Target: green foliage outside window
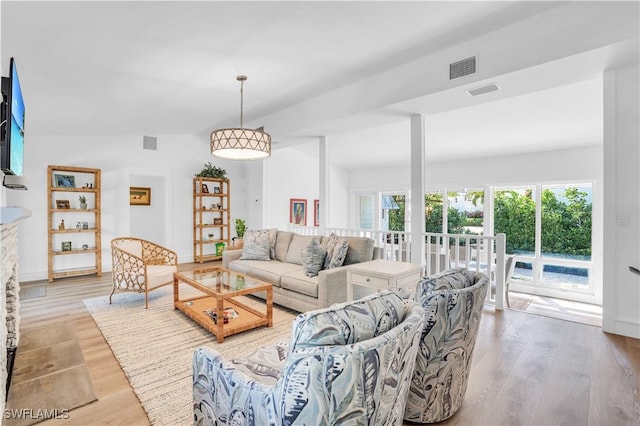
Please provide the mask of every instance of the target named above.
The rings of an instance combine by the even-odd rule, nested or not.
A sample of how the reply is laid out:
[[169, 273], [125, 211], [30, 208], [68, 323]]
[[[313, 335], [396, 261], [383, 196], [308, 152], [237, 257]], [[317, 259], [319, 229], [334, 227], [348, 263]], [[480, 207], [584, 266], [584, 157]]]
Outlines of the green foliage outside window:
[[[575, 256], [591, 256], [592, 204], [587, 201], [587, 193], [580, 191], [576, 188], [567, 188], [563, 194], [566, 201], [560, 200], [552, 190], [546, 189], [542, 190], [542, 252], [546, 254], [561, 254]], [[494, 202], [494, 227], [495, 233], [505, 233], [507, 253], [535, 252], [535, 204], [530, 189], [523, 194], [510, 190], [496, 192]]]

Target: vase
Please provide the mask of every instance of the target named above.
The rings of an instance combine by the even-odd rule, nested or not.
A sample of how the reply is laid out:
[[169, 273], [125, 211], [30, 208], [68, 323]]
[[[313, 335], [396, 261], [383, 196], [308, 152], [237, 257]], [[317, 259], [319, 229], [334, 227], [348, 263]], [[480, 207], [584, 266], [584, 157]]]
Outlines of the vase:
[[83, 209], [87, 209], [87, 203], [80, 203], [80, 208]]

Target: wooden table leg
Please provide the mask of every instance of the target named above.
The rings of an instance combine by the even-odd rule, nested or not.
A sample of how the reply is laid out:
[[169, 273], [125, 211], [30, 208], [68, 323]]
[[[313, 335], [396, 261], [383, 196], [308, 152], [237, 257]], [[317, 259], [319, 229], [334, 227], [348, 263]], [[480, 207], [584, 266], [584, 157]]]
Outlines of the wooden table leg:
[[272, 327], [273, 323], [273, 296], [272, 298], [273, 290], [271, 286], [266, 292], [266, 299], [267, 321], [267, 325], [268, 327]]
[[173, 283], [174, 303], [174, 309], [177, 309], [176, 304], [177, 301], [178, 303], [179, 297], [178, 293], [179, 283], [176, 272], [175, 274], [174, 272], [173, 279]]
[[224, 300], [222, 297], [218, 297], [217, 300], [216, 310], [217, 320], [217, 331], [216, 335], [218, 343], [222, 343], [224, 339], [224, 312], [223, 314], [224, 306]]

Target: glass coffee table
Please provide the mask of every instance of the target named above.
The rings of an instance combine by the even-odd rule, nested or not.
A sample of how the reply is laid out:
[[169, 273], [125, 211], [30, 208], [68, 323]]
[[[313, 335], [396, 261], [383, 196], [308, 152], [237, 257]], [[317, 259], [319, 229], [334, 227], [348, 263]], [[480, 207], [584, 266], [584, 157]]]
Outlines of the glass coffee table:
[[[218, 344], [224, 341], [224, 337], [262, 326], [272, 327], [273, 323], [273, 304], [272, 300], [273, 292], [271, 284], [219, 267], [212, 267], [174, 273], [174, 308], [181, 311], [207, 330], [216, 336]], [[262, 291], [266, 292], [264, 312], [245, 304], [234, 297], [257, 293]], [[180, 282], [197, 290], [198, 295], [181, 299], [179, 292]]]

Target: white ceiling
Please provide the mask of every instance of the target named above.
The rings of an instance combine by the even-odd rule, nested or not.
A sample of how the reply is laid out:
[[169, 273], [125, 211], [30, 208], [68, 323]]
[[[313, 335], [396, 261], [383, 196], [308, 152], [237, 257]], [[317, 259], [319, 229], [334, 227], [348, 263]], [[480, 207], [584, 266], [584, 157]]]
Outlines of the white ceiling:
[[[239, 84], [234, 77], [240, 73], [250, 76], [245, 85], [245, 125], [265, 125], [280, 148], [323, 134], [340, 144], [340, 164], [351, 169], [367, 164], [402, 163], [408, 159], [408, 113], [426, 113], [429, 155], [444, 160], [463, 155], [477, 156], [602, 143], [602, 71], [613, 65], [637, 62], [637, 51], [630, 60], [628, 51], [637, 50], [638, 8], [636, 2], [413, 1], [409, 2], [218, 2], [214, 1], [70, 2], [15, 2], [3, 0], [0, 4], [2, 69], [6, 75], [9, 57], [16, 57], [27, 109], [27, 135], [113, 134], [132, 135], [199, 134], [206, 145], [211, 129], [239, 124]], [[479, 55], [479, 75], [452, 83], [436, 74], [447, 70], [448, 63], [469, 52]], [[489, 81], [498, 83], [502, 91], [471, 99], [463, 90]], [[399, 147], [389, 154], [389, 143]]]

